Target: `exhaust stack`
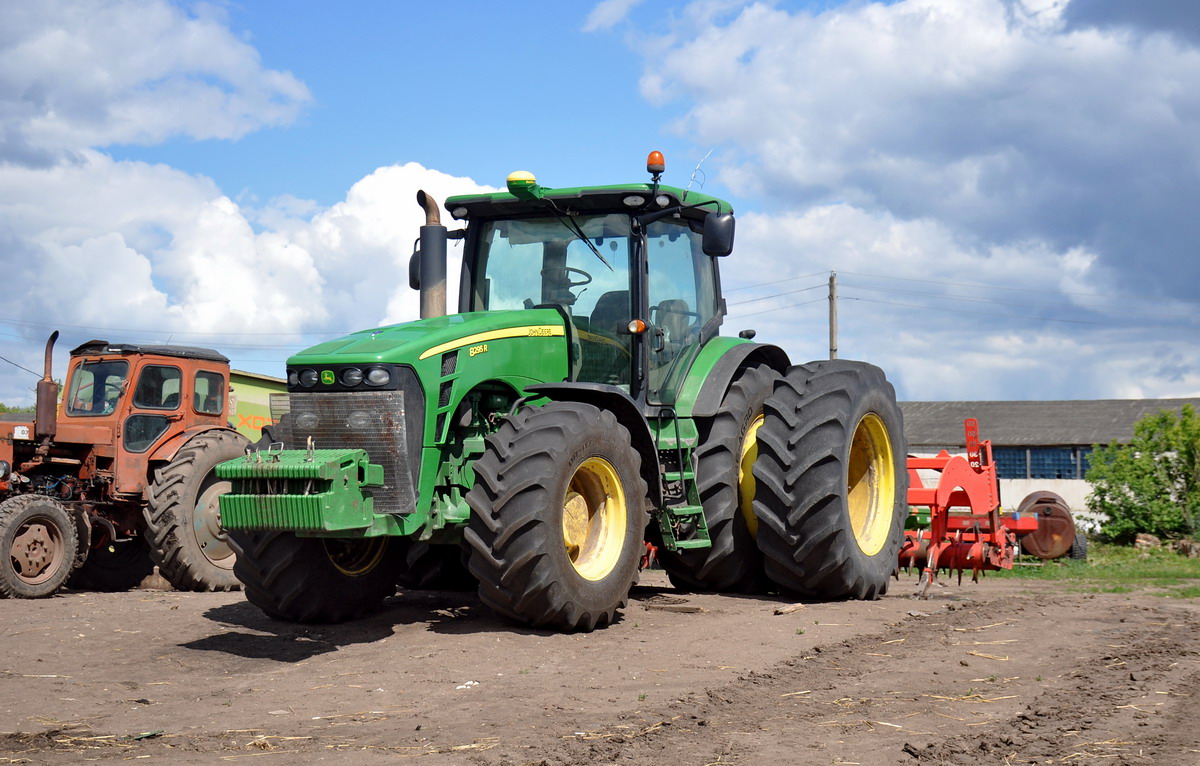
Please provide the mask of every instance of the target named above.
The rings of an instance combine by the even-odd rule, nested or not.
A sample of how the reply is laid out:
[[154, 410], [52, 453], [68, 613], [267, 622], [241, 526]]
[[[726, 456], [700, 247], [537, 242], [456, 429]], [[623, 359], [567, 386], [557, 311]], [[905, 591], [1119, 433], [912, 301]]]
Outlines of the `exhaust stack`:
[[52, 377], [53, 347], [59, 335], [58, 331], [54, 331], [50, 336], [45, 347], [44, 370], [43, 378], [38, 382], [36, 392], [35, 437], [51, 440], [55, 437], [57, 428], [57, 410], [58, 388]]
[[421, 189], [417, 193], [417, 202], [426, 212], [426, 225], [420, 227], [420, 238], [418, 272], [420, 291], [420, 315], [422, 319], [446, 315], [447, 228], [441, 224], [437, 202]]

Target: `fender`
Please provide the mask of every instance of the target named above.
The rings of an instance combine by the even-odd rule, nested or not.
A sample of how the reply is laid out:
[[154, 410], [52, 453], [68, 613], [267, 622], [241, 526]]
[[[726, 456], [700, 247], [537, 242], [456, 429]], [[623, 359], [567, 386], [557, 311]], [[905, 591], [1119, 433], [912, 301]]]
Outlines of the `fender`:
[[589, 404], [613, 413], [617, 419], [630, 433], [632, 445], [641, 457], [641, 474], [647, 485], [650, 501], [655, 508], [662, 507], [662, 492], [657, 451], [649, 426], [637, 403], [621, 389], [611, 385], [579, 382], [562, 382], [531, 385], [525, 388], [526, 392], [546, 397], [555, 401], [569, 401]]
[[148, 456], [147, 461], [148, 466], [152, 466], [157, 463], [168, 463], [173, 460], [176, 454], [186, 443], [199, 434], [214, 431], [227, 431], [233, 433], [237, 433], [235, 429], [227, 427], [206, 425], [198, 425], [187, 429], [175, 435], [160, 445]]
[[740, 370], [748, 366], [765, 364], [781, 373], [786, 373], [791, 361], [785, 351], [775, 345], [754, 343], [743, 340], [719, 337], [708, 343], [693, 364], [681, 390], [677, 406], [680, 416], [701, 417], [710, 417], [717, 414], [725, 394]]

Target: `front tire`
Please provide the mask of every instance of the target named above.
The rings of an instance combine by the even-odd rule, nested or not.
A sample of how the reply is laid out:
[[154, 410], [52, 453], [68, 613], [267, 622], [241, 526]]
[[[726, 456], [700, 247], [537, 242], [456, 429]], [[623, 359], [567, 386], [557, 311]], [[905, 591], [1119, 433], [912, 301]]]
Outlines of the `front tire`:
[[153, 572], [154, 563], [151, 559], [148, 545], [143, 536], [139, 535], [131, 539], [118, 542], [108, 542], [90, 551], [82, 565], [73, 572], [68, 582], [71, 588], [104, 592], [122, 592], [135, 587]]
[[475, 463], [476, 482], [466, 499], [473, 511], [464, 537], [471, 549], [469, 569], [479, 582], [480, 598], [497, 613], [519, 623], [555, 629], [588, 631], [610, 624], [617, 610], [627, 603], [629, 591], [637, 579], [646, 522], [646, 485], [640, 474], [640, 457], [631, 445], [630, 435], [611, 413], [583, 403], [552, 402], [540, 407], [526, 407], [507, 419], [487, 440], [487, 451]]
[[403, 549], [390, 537], [355, 539], [329, 538], [301, 538], [290, 532], [272, 531], [237, 531], [229, 538], [236, 553], [234, 572], [244, 585], [247, 599], [273, 618], [299, 623], [336, 623], [356, 618], [377, 607], [396, 591], [396, 582], [403, 560]]
[[201, 591], [230, 591], [240, 586], [233, 572], [234, 552], [220, 523], [218, 497], [230, 491], [230, 482], [217, 480], [214, 469], [218, 463], [237, 458], [243, 454], [248, 440], [234, 431], [214, 430], [194, 436], [176, 454], [174, 460], [159, 470], [149, 490], [150, 500], [143, 512], [147, 526], [146, 535], [151, 547], [151, 556], [161, 575], [178, 590]]
[[76, 524], [67, 509], [58, 501], [42, 495], [20, 495], [0, 503], [0, 569], [0, 598], [43, 598], [51, 596], [63, 586], [74, 567], [78, 543]]
[[875, 599], [884, 593], [896, 566], [907, 510], [906, 444], [895, 393], [879, 368], [860, 362], [833, 360], [791, 368], [765, 406], [766, 419], [758, 434], [759, 458], [753, 469], [758, 484], [753, 508], [759, 521], [757, 540], [764, 557], [767, 575], [784, 591], [822, 599]]
[[757, 432], [764, 421], [763, 406], [771, 394], [779, 373], [765, 365], [746, 369], [727, 391], [717, 414], [706, 424], [702, 424], [700, 444], [696, 451], [696, 481], [710, 536], [711, 549], [683, 549], [673, 552], [661, 548], [658, 555], [672, 583], [680, 589], [739, 593], [761, 593], [766, 586], [761, 553], [756, 545], [757, 522], [752, 509], [756, 482], [751, 469], [757, 455]]

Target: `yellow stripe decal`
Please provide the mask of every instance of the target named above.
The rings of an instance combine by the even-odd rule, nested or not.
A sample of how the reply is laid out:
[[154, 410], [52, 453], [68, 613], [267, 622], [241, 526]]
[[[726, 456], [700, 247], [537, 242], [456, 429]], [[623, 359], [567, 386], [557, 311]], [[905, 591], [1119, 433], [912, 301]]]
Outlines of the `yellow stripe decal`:
[[420, 361], [438, 354], [466, 346], [506, 338], [529, 337], [545, 337], [564, 336], [564, 327], [557, 325], [531, 325], [495, 330], [471, 335], [430, 348], [419, 356]]

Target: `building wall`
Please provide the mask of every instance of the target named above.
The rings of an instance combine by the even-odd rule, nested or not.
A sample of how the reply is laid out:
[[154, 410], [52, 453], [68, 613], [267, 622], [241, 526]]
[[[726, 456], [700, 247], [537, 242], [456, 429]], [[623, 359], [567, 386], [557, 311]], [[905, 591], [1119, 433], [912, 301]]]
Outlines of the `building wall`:
[[253, 442], [260, 438], [263, 426], [272, 423], [269, 405], [269, 394], [286, 392], [286, 380], [234, 370], [231, 374], [230, 413], [234, 427]]
[[[1078, 526], [1091, 531], [1098, 529], [1100, 522], [1100, 516], [1090, 511], [1086, 501], [1091, 491], [1091, 484], [1081, 479], [1026, 478], [1021, 479], [999, 478], [1002, 511], [1015, 511], [1028, 495], [1035, 492], [1052, 492], [1063, 498]], [[920, 471], [921, 477], [926, 486], [935, 486], [938, 478], [938, 473], [934, 471]], [[923, 451], [911, 453], [919, 457], [933, 457], [938, 451]], [[952, 454], [966, 454], [961, 448], [948, 450]]]

